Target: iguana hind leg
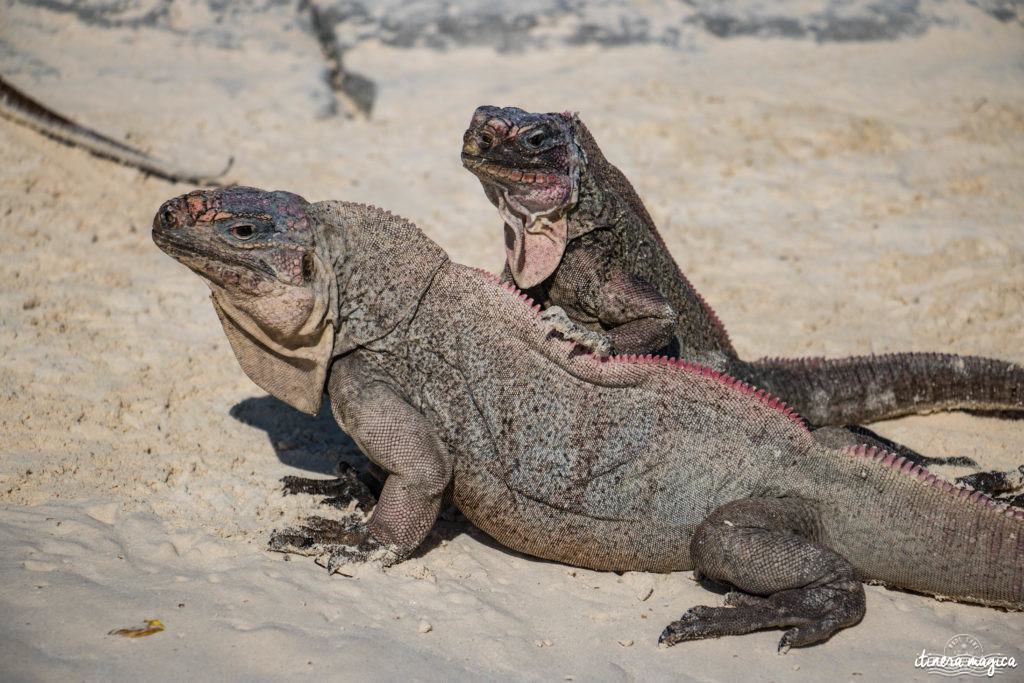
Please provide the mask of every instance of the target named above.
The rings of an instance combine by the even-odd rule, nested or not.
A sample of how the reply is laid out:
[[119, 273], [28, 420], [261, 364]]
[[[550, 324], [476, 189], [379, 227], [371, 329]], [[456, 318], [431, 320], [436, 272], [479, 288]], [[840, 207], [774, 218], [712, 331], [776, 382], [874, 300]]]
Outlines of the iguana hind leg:
[[974, 459], [963, 456], [931, 457], [923, 455], [908, 447], [886, 438], [867, 428], [857, 425], [838, 426], [811, 427], [813, 437], [827, 447], [836, 448], [865, 445], [875, 447], [895, 454], [923, 467], [949, 466], [980, 467]]
[[865, 594], [855, 568], [845, 558], [813, 541], [816, 526], [813, 507], [797, 500], [741, 499], [719, 507], [698, 526], [690, 544], [690, 553], [696, 570], [707, 577], [732, 584], [741, 592], [730, 594], [726, 607], [696, 606], [667, 627], [659, 639], [662, 644], [673, 645], [682, 641], [741, 634], [769, 628], [787, 628], [779, 644], [780, 651], [825, 640], [838, 629], [855, 624], [862, 618], [865, 608]]
[[[892, 453], [923, 468], [934, 468], [938, 466], [967, 466], [980, 470], [980, 466], [973, 459], [962, 456], [934, 457], [924, 456], [909, 448], [879, 435], [871, 430], [857, 425], [840, 427], [829, 426], [812, 428], [811, 434], [820, 443], [829, 448], [838, 449], [864, 445]], [[1016, 494], [1024, 489], [1024, 464], [1014, 470], [1004, 471], [993, 470], [977, 472], [959, 477], [955, 480], [957, 484], [985, 493], [1011, 505], [1020, 506], [1024, 498], [1024, 494], [1003, 497], [1007, 494]]]
[[[956, 478], [956, 483], [983, 491], [990, 495], [1013, 493], [1024, 489], [1024, 464], [1015, 469], [1003, 472], [999, 471], [980, 472]], [[1020, 502], [1024, 499], [1023, 494], [1002, 499], [1013, 505], [1020, 506]]]

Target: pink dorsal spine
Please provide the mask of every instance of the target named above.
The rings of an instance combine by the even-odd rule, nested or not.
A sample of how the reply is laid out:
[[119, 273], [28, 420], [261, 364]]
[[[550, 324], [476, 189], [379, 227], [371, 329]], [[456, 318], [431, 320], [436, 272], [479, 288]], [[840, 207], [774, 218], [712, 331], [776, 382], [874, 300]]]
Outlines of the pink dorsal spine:
[[841, 452], [854, 457], [864, 459], [904, 475], [909, 475], [922, 483], [951, 494], [958, 499], [985, 506], [990, 509], [999, 509], [1008, 517], [1024, 520], [1024, 510], [995, 500], [980, 491], [958, 486], [939, 478], [925, 469], [887, 451], [865, 445], [844, 447]]
[[[599, 362], [614, 362], [632, 364], [653, 364], [670, 365], [720, 382], [730, 388], [760, 401], [788, 418], [805, 430], [808, 430], [803, 418], [784, 402], [766, 392], [723, 372], [700, 364], [664, 356], [654, 356], [653, 354], [606, 357], [598, 356], [582, 345], [576, 344], [579, 349], [586, 351]], [[480, 268], [471, 269], [494, 282], [526, 303], [538, 315], [541, 311], [541, 306], [536, 304], [514, 285], [503, 281], [493, 273]]]
[[648, 363], [672, 365], [685, 371], [694, 373], [719, 382], [734, 390], [758, 400], [782, 414], [806, 430], [807, 426], [798, 414], [777, 397], [773, 397], [767, 392], [750, 385], [724, 372], [700, 364], [667, 357], [647, 355], [639, 357], [635, 356], [616, 356], [609, 359], [599, 359], [625, 363]]

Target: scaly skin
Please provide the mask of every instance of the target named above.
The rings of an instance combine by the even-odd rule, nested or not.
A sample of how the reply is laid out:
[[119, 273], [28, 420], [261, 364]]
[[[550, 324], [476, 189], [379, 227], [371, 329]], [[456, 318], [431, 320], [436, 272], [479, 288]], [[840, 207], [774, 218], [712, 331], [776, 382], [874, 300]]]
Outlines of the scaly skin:
[[203, 185], [210, 185], [223, 182], [223, 177], [232, 165], [231, 159], [223, 169], [217, 171], [183, 168], [153, 157], [75, 123], [28, 96], [0, 78], [0, 115], [65, 143], [81, 147], [94, 154], [172, 181], [185, 181]]
[[730, 609], [696, 607], [666, 629], [664, 644], [780, 626], [787, 629], [779, 647], [809, 645], [860, 619], [864, 610], [862, 579], [1011, 610], [1024, 608], [1024, 512], [940, 480], [903, 459], [870, 449], [829, 449], [814, 439], [793, 411], [764, 393], [712, 369], [663, 357], [602, 358], [561, 337], [525, 296], [488, 274], [455, 264], [411, 223], [373, 207], [341, 202], [306, 203], [295, 195], [230, 188], [190, 193], [164, 203], [153, 222], [155, 243], [204, 278], [241, 366], [256, 383], [303, 411], [316, 412], [325, 388], [338, 423], [388, 476], [367, 524], [312, 518], [305, 527], [274, 534], [273, 549], [330, 555], [329, 569], [350, 561], [399, 562], [428, 535], [445, 495], [479, 528], [519, 552], [593, 569], [665, 571], [692, 569], [737, 587]]
[[720, 320], [684, 276], [663, 243], [652, 220], [624, 174], [606, 160], [588, 130], [576, 115], [530, 113], [517, 108], [478, 107], [464, 136], [462, 163], [477, 176], [505, 223], [507, 259], [503, 277], [514, 282], [545, 308], [559, 306], [570, 318], [593, 333], [575, 332], [573, 337], [595, 349], [602, 341], [592, 335], [607, 336], [614, 353], [639, 354], [666, 352], [723, 370], [784, 398], [815, 425], [843, 425], [870, 422], [906, 414], [956, 409], [1024, 411], [1024, 366], [998, 360], [969, 356], [905, 353], [838, 359], [764, 359], [748, 363], [738, 357]]

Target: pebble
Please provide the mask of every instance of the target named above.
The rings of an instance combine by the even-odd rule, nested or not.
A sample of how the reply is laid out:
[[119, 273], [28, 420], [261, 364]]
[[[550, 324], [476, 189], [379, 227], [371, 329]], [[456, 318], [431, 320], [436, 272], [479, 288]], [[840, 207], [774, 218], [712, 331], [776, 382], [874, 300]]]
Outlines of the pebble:
[[107, 503], [92, 506], [85, 509], [86, 514], [93, 519], [102, 523], [110, 525], [115, 525], [117, 513], [120, 507], [120, 503]]

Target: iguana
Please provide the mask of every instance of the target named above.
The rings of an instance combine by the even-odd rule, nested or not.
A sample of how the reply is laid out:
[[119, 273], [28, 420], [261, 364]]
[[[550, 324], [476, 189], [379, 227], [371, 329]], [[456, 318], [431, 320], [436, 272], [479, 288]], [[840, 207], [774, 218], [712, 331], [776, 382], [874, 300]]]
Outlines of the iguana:
[[212, 302], [242, 369], [255, 383], [302, 412], [317, 413], [325, 390], [338, 423], [388, 477], [366, 524], [311, 518], [305, 526], [274, 533], [270, 547], [302, 553], [326, 551], [332, 571], [344, 562], [375, 561], [387, 566], [407, 558], [430, 532], [445, 496], [474, 524], [512, 550], [595, 570], [666, 572], [691, 569], [735, 587], [726, 607], [695, 607], [667, 627], [660, 640], [666, 644], [777, 627], [786, 629], [779, 648], [812, 644], [861, 619], [866, 605], [862, 580], [1013, 610], [1024, 609], [1024, 509], [1003, 505], [976, 491], [957, 487], [891, 454], [867, 448], [829, 449], [812, 438], [798, 415], [776, 399], [710, 367], [663, 357], [600, 357], [560, 335], [525, 295], [487, 273], [454, 263], [410, 222], [378, 208], [341, 201], [308, 203], [296, 194], [235, 187], [192, 192], [162, 204], [154, 218], [153, 237], [159, 247], [199, 275], [210, 286]]
[[186, 181], [209, 185], [221, 180], [233, 163], [230, 159], [224, 168], [218, 171], [183, 168], [153, 157], [80, 125], [55, 112], [0, 78], [0, 115], [67, 144], [81, 147], [94, 154], [172, 181]]
[[953, 409], [1024, 410], [1024, 366], [982, 357], [932, 353], [898, 353], [827, 360], [823, 358], [740, 360], [722, 323], [675, 263], [646, 209], [624, 174], [607, 161], [579, 116], [567, 113], [530, 113], [518, 108], [481, 107], [476, 110], [463, 139], [462, 164], [477, 177], [503, 220], [507, 259], [503, 275], [553, 314], [576, 340], [600, 351], [624, 354], [668, 353], [721, 370], [783, 398], [814, 425], [847, 425], [874, 421], [911, 413]]

